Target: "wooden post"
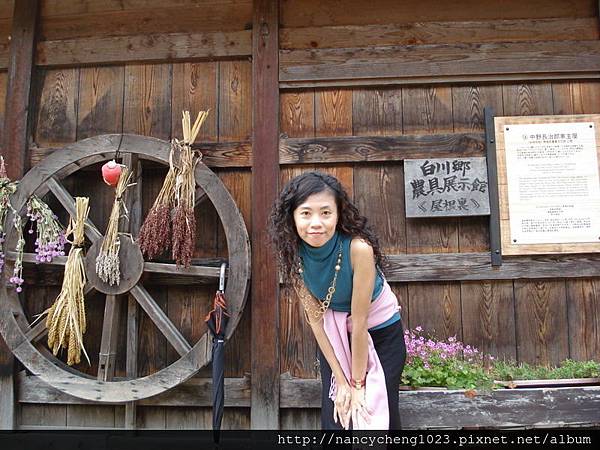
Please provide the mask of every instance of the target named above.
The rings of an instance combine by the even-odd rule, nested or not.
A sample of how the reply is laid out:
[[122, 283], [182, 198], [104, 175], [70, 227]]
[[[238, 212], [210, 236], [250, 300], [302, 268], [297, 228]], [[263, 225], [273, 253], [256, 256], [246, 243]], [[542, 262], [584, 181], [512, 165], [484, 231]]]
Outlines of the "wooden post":
[[28, 118], [31, 82], [32, 77], [36, 26], [38, 11], [38, 0], [22, 0], [15, 3], [13, 16], [10, 49], [4, 128], [4, 139], [2, 153], [7, 164], [7, 172], [10, 179], [19, 179], [25, 174], [28, 143]]
[[[15, 3], [13, 15], [8, 72], [8, 76], [2, 154], [6, 160], [8, 177], [12, 179], [20, 179], [24, 174], [27, 155], [28, 141], [28, 116], [31, 80], [32, 76], [36, 22], [38, 13], [38, 0], [20, 0]], [[14, 358], [1, 337], [0, 339], [0, 412], [0, 429], [14, 429], [16, 425], [15, 419]]]
[[252, 280], [251, 317], [252, 353], [251, 429], [279, 429], [279, 343], [278, 272], [275, 254], [268, 244], [267, 221], [271, 206], [275, 200], [278, 192], [279, 168], [278, 144], [279, 130], [278, 41], [278, 22], [279, 0], [255, 0], [253, 8], [253, 70], [252, 74], [253, 94], [253, 153], [252, 176]]

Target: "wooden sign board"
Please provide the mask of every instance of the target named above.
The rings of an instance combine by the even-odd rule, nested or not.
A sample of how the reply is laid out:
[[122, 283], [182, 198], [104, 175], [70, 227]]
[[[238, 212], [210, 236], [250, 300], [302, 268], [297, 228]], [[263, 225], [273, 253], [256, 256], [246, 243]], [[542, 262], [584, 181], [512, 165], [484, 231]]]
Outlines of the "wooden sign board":
[[600, 115], [571, 115], [562, 116], [495, 117], [495, 128], [502, 255], [511, 255], [600, 252], [600, 133]]
[[408, 159], [404, 161], [405, 196], [406, 216], [410, 218], [421, 217], [435, 217], [489, 215], [490, 211], [486, 159], [482, 156], [472, 158], [416, 159]]

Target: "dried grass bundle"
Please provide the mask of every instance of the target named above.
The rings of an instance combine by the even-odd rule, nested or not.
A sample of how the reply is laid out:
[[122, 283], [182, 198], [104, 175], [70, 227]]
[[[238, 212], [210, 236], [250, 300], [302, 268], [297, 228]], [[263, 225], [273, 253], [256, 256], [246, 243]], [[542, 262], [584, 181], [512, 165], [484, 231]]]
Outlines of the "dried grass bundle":
[[171, 221], [171, 212], [174, 205], [175, 191], [175, 187], [178, 170], [173, 163], [174, 152], [176, 145], [174, 140], [171, 145], [169, 171], [166, 176], [160, 191], [140, 230], [138, 240], [142, 253], [147, 257], [151, 259], [159, 256], [171, 247], [171, 236], [172, 232]]
[[132, 175], [127, 166], [122, 165], [122, 169], [116, 189], [115, 199], [110, 215], [106, 233], [103, 240], [99, 253], [96, 259], [96, 272], [101, 280], [110, 285], [119, 285], [120, 281], [119, 256], [120, 242], [118, 232], [119, 220], [121, 216], [121, 209], [127, 214], [122, 197], [126, 189], [134, 184], [129, 183]]
[[196, 227], [194, 211], [195, 199], [195, 177], [194, 172], [199, 159], [194, 154], [191, 147], [208, 114], [208, 111], [200, 111], [192, 128], [190, 116], [188, 111], [183, 111], [182, 126], [184, 137], [183, 142], [177, 142], [180, 152], [181, 169], [177, 176], [176, 185], [175, 205], [173, 223], [173, 242], [172, 255], [178, 265], [182, 265], [186, 267], [190, 266], [195, 243], [195, 233]]
[[89, 365], [90, 361], [83, 344], [83, 335], [86, 330], [86, 323], [84, 297], [84, 288], [86, 281], [83, 252], [85, 222], [89, 212], [89, 199], [85, 197], [76, 197], [76, 217], [71, 219], [66, 235], [73, 234], [73, 240], [65, 267], [63, 283], [60, 293], [52, 306], [42, 314], [47, 314], [46, 324], [48, 331], [48, 346], [56, 356], [61, 347], [68, 349], [68, 357], [67, 364], [72, 365], [80, 362], [81, 351], [83, 351]]

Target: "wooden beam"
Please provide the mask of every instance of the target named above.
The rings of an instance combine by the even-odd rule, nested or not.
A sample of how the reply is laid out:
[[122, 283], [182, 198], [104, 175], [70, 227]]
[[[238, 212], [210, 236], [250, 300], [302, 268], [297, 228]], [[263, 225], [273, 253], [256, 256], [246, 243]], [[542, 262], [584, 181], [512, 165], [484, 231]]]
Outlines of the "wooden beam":
[[[403, 429], [455, 429], [468, 428], [563, 427], [568, 424], [587, 425], [597, 425], [600, 421], [600, 386], [557, 388], [498, 389], [490, 392], [476, 392], [469, 396], [465, 390], [400, 390], [399, 405]], [[320, 407], [321, 387], [321, 380], [292, 378], [287, 373], [281, 376], [281, 408], [316, 408]]]
[[[208, 167], [230, 167], [249, 168], [252, 164], [252, 142], [202, 142], [194, 144], [193, 148], [202, 152], [203, 156], [202, 160]], [[60, 148], [50, 147], [42, 147], [32, 146], [29, 150], [29, 155], [31, 167], [35, 165], [48, 156], [56, 151], [61, 150]]]
[[291, 87], [297, 84], [316, 81], [341, 82], [348, 80], [360, 80], [367, 85], [370, 80], [388, 79], [393, 80], [420, 79], [473, 76], [520, 76], [527, 74], [577, 73], [592, 76], [600, 70], [600, 40], [581, 41], [497, 43], [471, 44], [441, 44], [359, 48], [280, 50], [280, 81]]
[[266, 226], [270, 209], [278, 194], [279, 164], [278, 144], [279, 132], [278, 47], [279, 0], [255, 0], [253, 7], [253, 44], [252, 48], [253, 64], [252, 80], [253, 88], [253, 134], [252, 213], [253, 223], [258, 224], [252, 228], [253, 253], [252, 258], [251, 348], [252, 392], [251, 429], [279, 429], [279, 335], [278, 284], [276, 255], [268, 244], [269, 236]]
[[[28, 115], [33, 64], [35, 35], [38, 10], [38, 0], [24, 0], [15, 3], [13, 14], [6, 101], [2, 153], [7, 163], [7, 174], [12, 179], [20, 179], [26, 171], [28, 131]], [[14, 429], [16, 425], [15, 414], [14, 369], [14, 356], [0, 337], [0, 412], [0, 429]]]
[[160, 61], [177, 61], [195, 59], [212, 59], [220, 57], [243, 57], [251, 55], [251, 30], [224, 32], [152, 34], [125, 36], [81, 38], [65, 40], [42, 41], [38, 43], [35, 63], [40, 66], [59, 66], [113, 64]]
[[[180, 384], [161, 394], [135, 402], [143, 406], [175, 406], [198, 407], [212, 407], [212, 378], [192, 378], [184, 383]], [[98, 404], [96, 402], [75, 397], [58, 390], [44, 382], [37, 376], [26, 375], [24, 371], [17, 376], [17, 390], [19, 394], [18, 403], [37, 404], [69, 404], [73, 405], [90, 404]], [[225, 407], [250, 407], [250, 378], [225, 378]]]
[[38, 0], [24, 0], [15, 3], [13, 16], [8, 75], [4, 128], [4, 140], [2, 153], [7, 163], [7, 174], [12, 179], [18, 179], [22, 177], [26, 169], [28, 118], [34, 51], [35, 34], [38, 11]]
[[479, 133], [456, 133], [452, 134], [384, 136], [359, 136], [308, 138], [285, 138], [280, 140], [279, 149], [279, 160], [281, 164], [325, 163], [385, 161], [397, 161], [406, 159], [485, 156], [484, 135]]
[[585, 255], [552, 255], [504, 257], [502, 266], [496, 267], [491, 266], [489, 253], [439, 253], [437, 254], [415, 254], [395, 255], [387, 256], [391, 266], [386, 272], [386, 279], [391, 282], [462, 281], [489, 280], [504, 280], [555, 278], [595, 277], [600, 276], [600, 255], [595, 254]]
[[444, 21], [358, 25], [347, 25], [283, 28], [280, 34], [280, 49], [335, 48], [362, 47], [426, 44], [479, 43], [491, 42], [595, 40], [599, 38], [598, 19], [593, 17], [558, 17], [560, 18], [463, 21]]

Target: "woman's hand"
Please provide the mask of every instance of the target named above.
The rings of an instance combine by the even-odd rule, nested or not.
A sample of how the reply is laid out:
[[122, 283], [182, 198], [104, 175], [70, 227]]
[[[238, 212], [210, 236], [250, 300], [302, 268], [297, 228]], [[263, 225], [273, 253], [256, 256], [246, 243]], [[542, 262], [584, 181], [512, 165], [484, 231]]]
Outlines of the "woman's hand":
[[336, 378], [337, 387], [336, 392], [336, 397], [334, 403], [333, 418], [335, 422], [339, 422], [345, 430], [349, 429], [350, 413], [350, 408], [352, 400], [352, 394], [350, 386], [345, 380], [340, 384]]
[[364, 387], [358, 388], [353, 387], [351, 390], [351, 403], [349, 412], [351, 416], [353, 427], [353, 429], [356, 429], [356, 425], [358, 422], [359, 418], [363, 421], [370, 425], [372, 412], [367, 408], [366, 395], [365, 393], [366, 391]]

